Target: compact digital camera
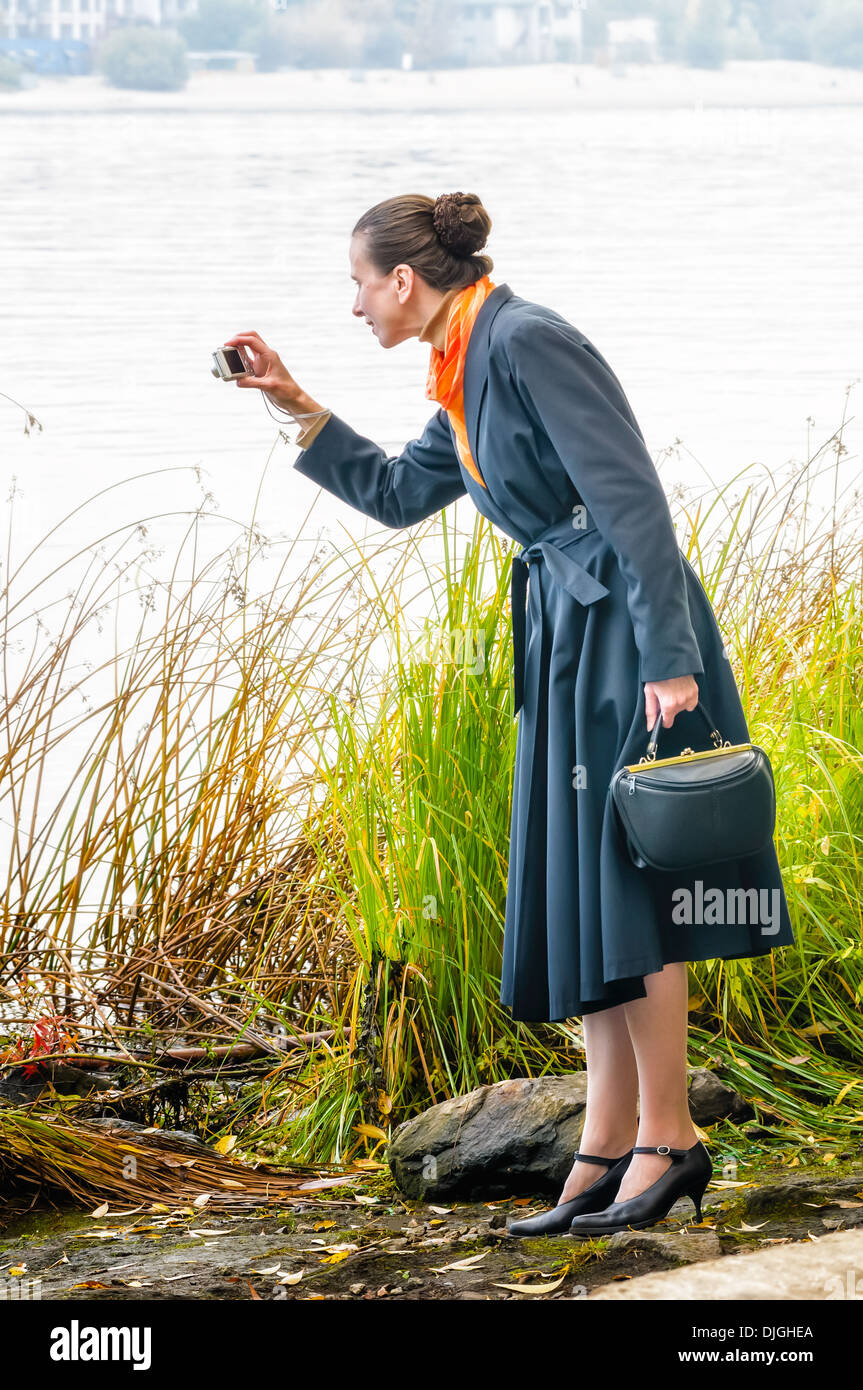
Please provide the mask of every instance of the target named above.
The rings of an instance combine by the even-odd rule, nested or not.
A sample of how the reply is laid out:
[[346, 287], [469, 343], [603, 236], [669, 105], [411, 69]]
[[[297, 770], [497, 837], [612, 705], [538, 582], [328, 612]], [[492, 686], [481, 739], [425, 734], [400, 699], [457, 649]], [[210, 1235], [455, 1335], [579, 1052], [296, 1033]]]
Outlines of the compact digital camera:
[[239, 348], [229, 346], [225, 346], [213, 352], [214, 366], [210, 368], [212, 375], [223, 380], [233, 380], [252, 373], [252, 368]]

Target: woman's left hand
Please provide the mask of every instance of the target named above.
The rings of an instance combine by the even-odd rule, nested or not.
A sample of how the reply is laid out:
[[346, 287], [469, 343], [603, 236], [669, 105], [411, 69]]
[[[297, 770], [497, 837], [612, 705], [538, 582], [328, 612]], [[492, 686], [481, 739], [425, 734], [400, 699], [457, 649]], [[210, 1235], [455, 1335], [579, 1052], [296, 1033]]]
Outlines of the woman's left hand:
[[651, 732], [661, 708], [662, 714], [662, 727], [667, 728], [672, 726], [676, 714], [682, 710], [692, 711], [698, 703], [699, 691], [694, 675], [685, 675], [658, 681], [652, 681], [644, 683], [646, 721], [647, 729]]

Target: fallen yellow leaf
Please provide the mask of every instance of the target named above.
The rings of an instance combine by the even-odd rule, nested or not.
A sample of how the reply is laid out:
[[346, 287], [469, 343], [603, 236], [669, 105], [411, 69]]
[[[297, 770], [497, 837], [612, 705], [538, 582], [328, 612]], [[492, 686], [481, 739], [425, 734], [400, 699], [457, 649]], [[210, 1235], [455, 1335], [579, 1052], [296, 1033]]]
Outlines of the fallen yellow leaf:
[[483, 1259], [487, 1256], [489, 1250], [484, 1250], [478, 1254], [449, 1264], [445, 1266], [434, 1269], [433, 1272], [444, 1272], [452, 1270], [461, 1270], [470, 1269], [474, 1267]]
[[557, 1289], [567, 1276], [565, 1274], [555, 1282], [532, 1285], [497, 1283], [492, 1286], [521, 1293], [536, 1294], [540, 1294], [549, 1293]]

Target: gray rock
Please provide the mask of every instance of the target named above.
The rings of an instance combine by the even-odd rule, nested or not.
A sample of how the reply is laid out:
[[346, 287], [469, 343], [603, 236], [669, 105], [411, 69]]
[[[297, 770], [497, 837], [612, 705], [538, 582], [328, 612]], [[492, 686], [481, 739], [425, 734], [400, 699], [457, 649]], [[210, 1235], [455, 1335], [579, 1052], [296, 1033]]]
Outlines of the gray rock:
[[753, 1107], [736, 1091], [713, 1072], [705, 1068], [688, 1068], [688, 1095], [690, 1112], [694, 1122], [700, 1126], [710, 1125], [725, 1117], [738, 1122], [753, 1118], [755, 1114]]
[[723, 1254], [716, 1230], [692, 1231], [623, 1231], [616, 1232], [608, 1238], [608, 1248], [620, 1250], [639, 1250], [663, 1256], [682, 1264], [717, 1258]]
[[627, 1281], [602, 1285], [588, 1293], [588, 1299], [617, 1300], [763, 1300], [767, 1301], [849, 1299], [863, 1297], [863, 1231], [844, 1231], [825, 1235], [813, 1241], [800, 1241], [757, 1251], [731, 1255], [678, 1269], [651, 1273]]
[[586, 1076], [584, 1072], [557, 1077], [513, 1079], [482, 1087], [433, 1106], [395, 1128], [388, 1151], [388, 1161], [396, 1183], [409, 1197], [444, 1200], [460, 1196], [475, 1200], [541, 1192], [551, 1194], [559, 1191], [571, 1166], [581, 1130], [586, 1099]]
[[[861, 1178], [859, 1174], [832, 1175], [826, 1170], [816, 1174], [809, 1171], [783, 1177], [772, 1183], [743, 1190], [742, 1195], [747, 1219], [799, 1215], [829, 1207], [838, 1200], [860, 1201]], [[834, 1207], [830, 1212], [831, 1217], [840, 1216], [843, 1208]]]
[[[395, 1182], [405, 1194], [415, 1199], [479, 1201], [521, 1195], [558, 1196], [571, 1167], [583, 1127], [587, 1082], [585, 1071], [559, 1076], [511, 1079], [477, 1089], [431, 1107], [394, 1129], [387, 1157]], [[689, 1071], [690, 1107], [695, 1124], [708, 1124], [727, 1114], [738, 1119], [751, 1110], [734, 1090], [704, 1069], [692, 1067]]]

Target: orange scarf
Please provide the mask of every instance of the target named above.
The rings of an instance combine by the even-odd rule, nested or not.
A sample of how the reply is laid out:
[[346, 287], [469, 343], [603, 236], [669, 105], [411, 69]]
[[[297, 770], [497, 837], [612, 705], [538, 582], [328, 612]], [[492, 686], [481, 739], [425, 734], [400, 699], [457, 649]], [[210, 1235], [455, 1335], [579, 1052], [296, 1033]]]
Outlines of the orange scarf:
[[451, 301], [446, 326], [444, 351], [432, 345], [425, 397], [436, 401], [445, 408], [455, 433], [458, 454], [463, 465], [481, 487], [486, 487], [470, 452], [465, 421], [463, 391], [464, 362], [471, 331], [480, 308], [495, 285], [487, 274], [465, 288]]

